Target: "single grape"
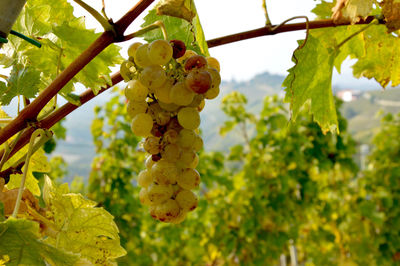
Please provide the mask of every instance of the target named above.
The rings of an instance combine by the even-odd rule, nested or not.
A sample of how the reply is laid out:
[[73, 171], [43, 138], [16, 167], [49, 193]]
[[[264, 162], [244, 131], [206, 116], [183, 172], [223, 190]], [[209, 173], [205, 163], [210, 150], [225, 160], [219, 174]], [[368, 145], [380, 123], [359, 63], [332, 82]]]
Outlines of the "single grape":
[[139, 42], [134, 42], [136, 43], [131, 44], [129, 47], [127, 52], [129, 57], [134, 57], [137, 50], [142, 44], [143, 46], [143, 44]]
[[180, 211], [177, 217], [171, 219], [170, 222], [171, 223], [175, 224], [179, 224], [183, 222], [186, 218], [187, 214], [187, 212], [182, 209], [180, 209]]
[[145, 101], [147, 97], [148, 93], [148, 89], [142, 84], [137, 80], [132, 80], [128, 81], [127, 85], [124, 91], [126, 98], [130, 101]]
[[153, 178], [148, 170], [142, 170], [138, 175], [137, 181], [139, 186], [142, 187], [146, 188], [147, 187], [151, 184], [153, 183]]
[[197, 154], [196, 153], [193, 149], [182, 149], [181, 153], [181, 157], [180, 157], [178, 162], [177, 163], [180, 168], [189, 168], [193, 163], [196, 159]]
[[178, 105], [183, 106], [189, 105], [193, 100], [195, 94], [193, 91], [186, 87], [185, 82], [177, 82], [172, 88], [170, 92], [170, 98], [174, 104]]
[[197, 197], [192, 191], [188, 190], [182, 190], [182, 191], [178, 193], [176, 197], [176, 201], [182, 210], [186, 211], [192, 211], [197, 207], [198, 203], [198, 199]]
[[141, 73], [139, 77], [140, 82], [145, 86], [149, 88], [154, 89], [160, 87], [164, 84], [167, 79], [167, 77], [165, 71], [162, 67], [156, 65], [152, 65], [144, 68]]
[[219, 73], [220, 71], [220, 66], [219, 62], [216, 58], [212, 57], [206, 57], [207, 62], [210, 67], [215, 68]]
[[193, 130], [199, 127], [200, 123], [200, 117], [199, 113], [196, 109], [196, 108], [189, 107], [185, 107], [181, 109], [180, 109], [177, 115], [177, 118], [180, 125], [184, 128]]
[[127, 82], [133, 78], [133, 76], [130, 70], [131, 67], [134, 67], [134, 65], [131, 61], [127, 60], [125, 60], [125, 61], [121, 63], [120, 69], [120, 73], [125, 82]]
[[179, 146], [175, 144], [167, 144], [161, 152], [161, 154], [162, 158], [169, 162], [175, 162], [179, 159], [181, 154], [181, 150]]
[[170, 103], [168, 104], [160, 101], [159, 103], [162, 109], [167, 110], [165, 111], [173, 112], [178, 110], [180, 106], [173, 103]]
[[171, 56], [175, 59], [182, 57], [185, 53], [186, 51], [186, 47], [183, 41], [179, 40], [172, 40], [171, 39], [170, 44], [173, 49], [173, 56]]
[[188, 88], [197, 93], [202, 94], [206, 92], [210, 89], [212, 82], [212, 78], [209, 72], [205, 70], [192, 70], [187, 76], [185, 79], [185, 82]]
[[195, 156], [195, 157], [191, 164], [188, 165], [189, 168], [193, 168], [194, 170], [198, 165], [199, 161], [199, 157], [196, 153]]
[[155, 161], [152, 160], [152, 156], [150, 155], [146, 158], [145, 165], [148, 170], [150, 170], [153, 165], [154, 165]]
[[174, 129], [170, 129], [166, 131], [163, 136], [163, 140], [164, 142], [173, 144], [177, 143], [178, 137], [178, 133]]
[[158, 100], [166, 104], [172, 103], [172, 101], [170, 97], [170, 92], [172, 88], [173, 84], [172, 80], [171, 79], [167, 79], [167, 81], [161, 86], [154, 89], [154, 93]]
[[164, 185], [174, 184], [175, 183], [178, 176], [179, 175], [178, 170], [175, 164], [162, 159], [157, 162], [152, 166], [151, 171], [151, 175], [153, 176], [154, 180], [157, 184]]
[[137, 114], [144, 113], [146, 112], [148, 108], [148, 104], [144, 101], [138, 102], [133, 101], [129, 101], [127, 105], [127, 111], [128, 115], [132, 118], [136, 116]]
[[163, 222], [168, 222], [172, 220], [174, 218], [178, 217], [180, 210], [180, 208], [177, 202], [176, 201], [172, 199], [168, 199], [168, 200], [157, 207], [156, 208], [155, 213], [158, 219]]
[[187, 129], [183, 129], [179, 132], [178, 141], [177, 143], [183, 148], [186, 149], [192, 148], [196, 139], [197, 134], [192, 130]]
[[156, 204], [154, 205], [160, 204], [164, 202], [170, 198], [173, 194], [173, 190], [171, 185], [161, 185], [153, 183], [147, 188], [147, 192], [148, 198], [152, 204]]
[[213, 99], [217, 97], [219, 95], [220, 91], [220, 90], [219, 86], [215, 86], [217, 87], [211, 87], [204, 95], [206, 99]]
[[185, 61], [184, 69], [189, 72], [190, 71], [194, 69], [198, 69], [203, 68], [207, 66], [207, 61], [204, 56], [200, 55], [194, 55], [190, 57]]
[[196, 135], [196, 138], [193, 144], [193, 146], [192, 146], [195, 151], [198, 152], [203, 148], [203, 142], [202, 138], [198, 135]]
[[154, 136], [150, 136], [146, 138], [144, 142], [143, 147], [146, 151], [147, 152], [151, 154], [156, 154], [160, 153], [161, 147], [160, 142], [160, 138]]
[[139, 199], [140, 201], [143, 205], [150, 206], [154, 204], [150, 201], [148, 193], [148, 189], [146, 187], [142, 187], [139, 193]]
[[133, 133], [137, 136], [139, 136], [146, 137], [150, 135], [152, 127], [153, 127], [153, 120], [151, 116], [149, 114], [145, 113], [138, 113], [133, 119], [131, 125], [131, 129]]
[[143, 68], [152, 64], [149, 58], [147, 50], [148, 50], [148, 44], [142, 44], [144, 45], [139, 46], [136, 51], [134, 57], [134, 61], [136, 64], [138, 66]]
[[167, 40], [154, 40], [148, 47], [148, 55], [151, 62], [156, 65], [164, 65], [170, 61], [172, 57], [173, 53], [173, 49]]
[[175, 60], [179, 63], [182, 64], [186, 61], [185, 60], [192, 56], [197, 55], [197, 53], [195, 51], [191, 50], [186, 50], [183, 56]]
[[158, 125], [163, 125], [161, 126], [167, 125], [171, 118], [171, 116], [170, 112], [166, 111], [162, 111], [158, 113], [155, 118]]

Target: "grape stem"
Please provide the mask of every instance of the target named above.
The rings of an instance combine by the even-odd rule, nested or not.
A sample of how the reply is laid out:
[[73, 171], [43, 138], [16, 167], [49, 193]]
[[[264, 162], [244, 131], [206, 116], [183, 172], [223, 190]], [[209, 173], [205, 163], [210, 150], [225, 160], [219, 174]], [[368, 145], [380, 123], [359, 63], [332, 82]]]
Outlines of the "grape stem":
[[[14, 210], [11, 217], [16, 218], [18, 213], [25, 185], [26, 178], [28, 170], [30, 159], [36, 150], [34, 150], [34, 147], [43, 145], [47, 140], [51, 138], [52, 134], [46, 129], [47, 130], [41, 129], [36, 129], [31, 136], [28, 151], [25, 157], [25, 161], [23, 174], [18, 192], [18, 193]], [[35, 143], [37, 137], [39, 137], [39, 140]]]
[[266, 20], [266, 26], [271, 26], [272, 24], [268, 14], [266, 2], [266, 0], [262, 0], [262, 7], [264, 11]]
[[156, 21], [156, 22], [141, 29], [135, 32], [128, 35], [124, 36], [123, 41], [127, 41], [139, 36], [143, 35], [143, 34], [155, 29], [160, 28], [164, 37], [165, 40], [168, 40], [168, 36], [163, 22], [161, 21]]

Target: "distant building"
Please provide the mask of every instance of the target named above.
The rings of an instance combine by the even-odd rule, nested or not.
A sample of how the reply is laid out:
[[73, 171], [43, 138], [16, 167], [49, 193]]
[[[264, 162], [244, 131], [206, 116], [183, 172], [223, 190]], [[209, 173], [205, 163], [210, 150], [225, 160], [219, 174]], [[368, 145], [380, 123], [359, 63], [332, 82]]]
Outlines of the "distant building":
[[361, 91], [347, 90], [341, 90], [336, 93], [336, 96], [341, 99], [345, 102], [350, 102], [356, 100], [361, 97]]

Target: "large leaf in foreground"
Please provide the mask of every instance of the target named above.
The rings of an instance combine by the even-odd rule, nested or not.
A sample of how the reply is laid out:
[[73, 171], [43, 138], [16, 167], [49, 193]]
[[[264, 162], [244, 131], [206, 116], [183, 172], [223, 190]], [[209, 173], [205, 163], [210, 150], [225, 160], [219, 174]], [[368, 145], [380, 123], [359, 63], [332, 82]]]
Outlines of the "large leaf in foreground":
[[93, 263], [101, 265], [110, 264], [112, 260], [125, 255], [126, 252], [120, 245], [119, 231], [113, 219], [113, 216], [102, 208], [95, 207], [96, 203], [86, 199], [81, 194], [68, 193], [68, 188], [64, 185], [60, 187], [54, 187], [50, 179], [46, 177], [43, 192], [43, 197], [47, 206], [53, 214], [56, 227], [58, 232], [55, 238], [49, 237], [47, 242], [65, 250], [75, 253], [79, 253]]
[[0, 223], [0, 258], [4, 256], [8, 256], [9, 260], [6, 265], [50, 265], [48, 264], [54, 265], [67, 266], [74, 265], [78, 259], [78, 255], [69, 254], [54, 247], [44, 243], [39, 240], [40, 236], [39, 231], [39, 224], [35, 222], [23, 219], [9, 219]]
[[334, 64], [335, 54], [334, 50], [324, 47], [318, 39], [310, 35], [306, 44], [303, 48], [295, 51], [293, 60], [296, 64], [293, 68], [289, 69], [289, 74], [283, 83], [286, 92], [285, 101], [290, 103], [293, 121], [295, 121], [298, 114], [301, 108], [307, 101], [311, 102], [310, 106], [310, 111], [313, 115], [315, 120], [320, 126], [323, 132], [332, 131], [330, 132], [339, 131], [338, 126], [337, 118], [331, 84], [332, 80], [332, 73]]

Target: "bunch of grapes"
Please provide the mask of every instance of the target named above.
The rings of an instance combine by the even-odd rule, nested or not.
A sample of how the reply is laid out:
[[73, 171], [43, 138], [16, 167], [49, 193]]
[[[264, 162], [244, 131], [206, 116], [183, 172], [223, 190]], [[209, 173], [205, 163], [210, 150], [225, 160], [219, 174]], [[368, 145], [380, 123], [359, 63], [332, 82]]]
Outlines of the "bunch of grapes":
[[143, 148], [149, 154], [145, 164], [147, 168], [139, 173], [137, 181], [141, 189], [139, 195], [141, 203], [148, 206], [152, 217], [163, 222], [176, 223], [182, 222], [188, 213], [196, 208], [198, 203], [198, 197], [191, 191], [200, 185], [200, 175], [196, 169], [199, 159], [197, 152], [203, 147], [203, 142], [198, 133], [200, 122], [199, 112], [204, 108], [205, 99], [212, 99], [218, 96], [221, 79], [219, 72], [219, 63], [214, 57], [204, 57], [191, 50], [186, 50], [185, 44], [179, 40], [155, 40], [149, 44], [133, 43], [128, 50], [129, 59], [122, 63], [120, 73], [126, 82], [125, 95], [128, 101], [127, 106], [128, 115], [132, 118], [131, 128], [134, 134], [145, 138], [143, 142]]

